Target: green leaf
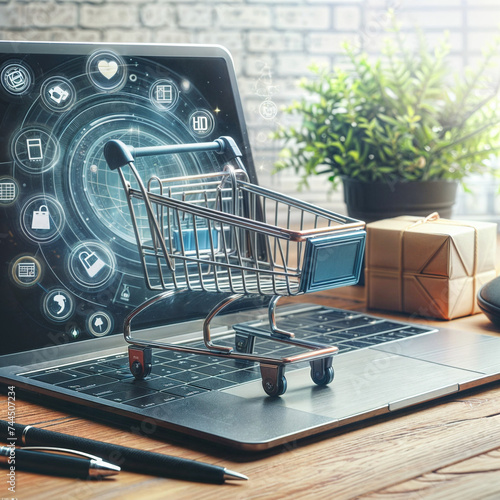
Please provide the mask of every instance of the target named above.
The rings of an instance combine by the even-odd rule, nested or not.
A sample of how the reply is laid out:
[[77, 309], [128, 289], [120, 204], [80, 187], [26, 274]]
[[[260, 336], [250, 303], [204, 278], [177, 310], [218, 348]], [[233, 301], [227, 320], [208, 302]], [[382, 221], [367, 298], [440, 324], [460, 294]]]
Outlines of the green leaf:
[[399, 126], [399, 121], [396, 119], [390, 116], [380, 113], [379, 115], [378, 113], [378, 118], [387, 123], [394, 126]]
[[360, 158], [360, 154], [359, 151], [355, 150], [352, 150], [348, 151], [347, 155], [354, 159], [354, 161], [358, 162]]
[[341, 165], [345, 165], [345, 160], [342, 156], [338, 155], [334, 155], [333, 157], [336, 163], [340, 164]]

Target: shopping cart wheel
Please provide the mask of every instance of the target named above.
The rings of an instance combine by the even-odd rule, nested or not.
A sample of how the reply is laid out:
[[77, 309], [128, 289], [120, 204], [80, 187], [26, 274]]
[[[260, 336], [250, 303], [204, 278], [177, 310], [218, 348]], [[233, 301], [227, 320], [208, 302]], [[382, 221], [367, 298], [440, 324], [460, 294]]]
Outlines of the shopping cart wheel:
[[310, 363], [311, 369], [311, 377], [314, 383], [320, 386], [327, 385], [333, 381], [334, 377], [334, 370], [332, 364], [333, 359], [330, 355], [330, 357], [323, 358], [311, 361]]
[[129, 346], [129, 367], [132, 374], [137, 380], [141, 380], [148, 376], [151, 372], [152, 366], [152, 349], [147, 347], [143, 347]]
[[270, 396], [275, 396], [275, 397], [283, 395], [286, 391], [287, 387], [287, 383], [286, 379], [284, 375], [284, 365], [268, 365], [261, 363], [260, 367], [262, 378], [262, 385], [266, 393]]

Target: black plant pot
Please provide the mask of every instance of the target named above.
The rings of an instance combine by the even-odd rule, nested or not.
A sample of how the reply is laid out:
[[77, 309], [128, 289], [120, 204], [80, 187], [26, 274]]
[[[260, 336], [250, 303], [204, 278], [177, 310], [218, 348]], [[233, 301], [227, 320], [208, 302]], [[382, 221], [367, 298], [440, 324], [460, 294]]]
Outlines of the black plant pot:
[[426, 216], [433, 212], [438, 212], [441, 217], [450, 218], [455, 201], [458, 182], [445, 180], [385, 183], [379, 182], [368, 183], [349, 178], [343, 178], [344, 198], [348, 211], [349, 216], [367, 222], [404, 215]]
[[[369, 223], [378, 220], [404, 215], [426, 216], [433, 212], [438, 212], [441, 218], [451, 218], [452, 207], [455, 202], [458, 182], [440, 180], [432, 181], [387, 183], [377, 182], [368, 183], [348, 178], [343, 178], [344, 198], [349, 216]], [[359, 284], [364, 286], [364, 273], [362, 271]]]

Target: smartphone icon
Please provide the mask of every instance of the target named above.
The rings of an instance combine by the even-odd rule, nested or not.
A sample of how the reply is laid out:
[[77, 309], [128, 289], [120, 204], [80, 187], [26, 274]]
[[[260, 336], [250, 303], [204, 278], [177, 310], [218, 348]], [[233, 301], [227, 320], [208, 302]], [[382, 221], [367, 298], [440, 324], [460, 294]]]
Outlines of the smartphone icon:
[[42, 143], [40, 137], [35, 139], [27, 139], [27, 144], [28, 160], [33, 161], [42, 160], [43, 158]]

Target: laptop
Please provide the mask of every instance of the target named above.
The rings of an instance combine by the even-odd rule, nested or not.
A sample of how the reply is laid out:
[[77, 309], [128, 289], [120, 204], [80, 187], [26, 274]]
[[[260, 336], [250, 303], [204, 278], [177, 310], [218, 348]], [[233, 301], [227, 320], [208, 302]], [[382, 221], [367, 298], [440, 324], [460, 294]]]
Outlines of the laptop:
[[[124, 318], [156, 293], [146, 287], [130, 216], [118, 174], [107, 167], [102, 149], [109, 140], [119, 140], [135, 148], [213, 141], [220, 136], [230, 136], [238, 146], [251, 183], [258, 183], [231, 58], [220, 46], [14, 42], [0, 41], [0, 315], [2, 327], [0, 349], [0, 383], [40, 402], [112, 422], [142, 422], [171, 436], [188, 436], [240, 450], [259, 451], [329, 431], [500, 379], [500, 337], [430, 328], [354, 311], [308, 304], [306, 295], [302, 303], [277, 308], [276, 324], [304, 341], [336, 346], [340, 349], [333, 359], [334, 379], [329, 383], [313, 383], [309, 361], [286, 365], [287, 391], [277, 398], [265, 394], [258, 363], [221, 356], [206, 356], [178, 350], [153, 349], [151, 374], [141, 380], [131, 375], [123, 329]], [[134, 325], [140, 338], [199, 349], [204, 318], [220, 299], [219, 294], [194, 291], [169, 296]], [[212, 325], [212, 339], [218, 344], [247, 353], [249, 343], [257, 355], [293, 357], [296, 347], [261, 337], [268, 327], [267, 297], [255, 295], [235, 302]], [[195, 155], [187, 162], [174, 155], [164, 164], [153, 157], [136, 164], [145, 175], [182, 176], [203, 174], [220, 170], [216, 154], [199, 161]]]

